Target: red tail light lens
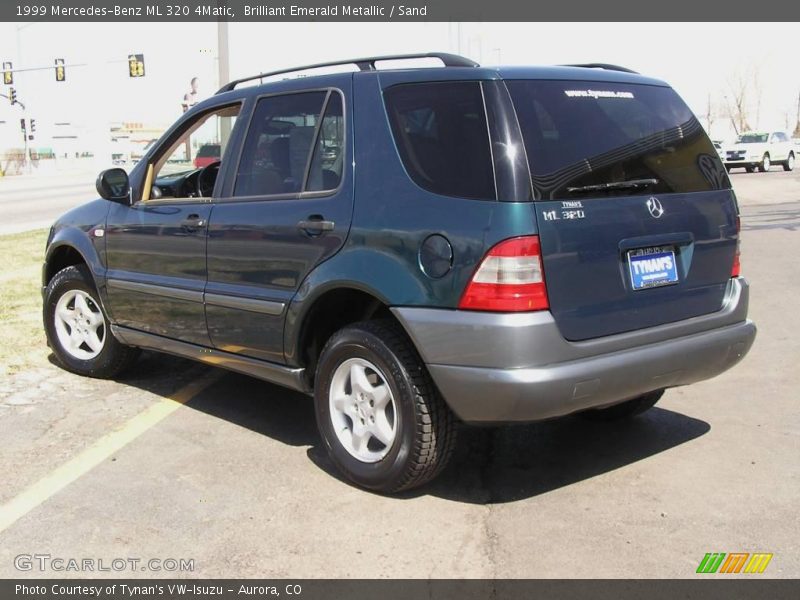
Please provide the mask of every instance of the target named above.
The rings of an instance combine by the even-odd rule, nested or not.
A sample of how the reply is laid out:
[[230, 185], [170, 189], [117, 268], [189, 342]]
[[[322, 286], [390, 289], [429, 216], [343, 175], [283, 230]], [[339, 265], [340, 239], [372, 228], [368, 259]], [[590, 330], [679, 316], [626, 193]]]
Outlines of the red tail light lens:
[[741, 229], [740, 224], [740, 219], [737, 215], [736, 220], [737, 239], [735, 252], [733, 264], [731, 273], [731, 277], [740, 277], [740, 233]]
[[547, 309], [549, 305], [542, 267], [540, 244], [538, 236], [525, 236], [502, 241], [493, 247], [484, 258], [466, 288], [459, 303], [459, 308], [469, 310], [508, 312], [534, 311]]

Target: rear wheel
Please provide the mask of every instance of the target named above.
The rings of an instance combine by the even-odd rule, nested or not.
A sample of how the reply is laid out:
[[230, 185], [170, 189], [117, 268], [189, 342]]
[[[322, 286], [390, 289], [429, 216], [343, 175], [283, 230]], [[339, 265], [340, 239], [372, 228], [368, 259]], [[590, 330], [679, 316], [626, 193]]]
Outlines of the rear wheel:
[[630, 400], [605, 408], [593, 409], [580, 413], [581, 416], [590, 420], [603, 421], [610, 421], [626, 419], [639, 415], [653, 407], [660, 399], [664, 393], [664, 389], [651, 392]]
[[760, 172], [768, 172], [771, 166], [771, 163], [769, 154], [765, 154], [762, 159], [761, 163], [757, 166]]
[[783, 166], [784, 171], [791, 171], [794, 169], [795, 157], [793, 153], [792, 152], [784, 163]]
[[411, 343], [399, 327], [390, 321], [370, 321], [347, 326], [333, 335], [322, 351], [315, 378], [315, 405], [318, 427], [331, 460], [347, 478], [362, 487], [385, 493], [392, 493], [417, 487], [431, 480], [445, 467], [455, 442], [456, 420], [436, 389], [422, 361]]
[[139, 350], [121, 344], [114, 336], [110, 329], [108, 320], [102, 309], [91, 275], [85, 265], [67, 267], [56, 274], [47, 286], [44, 302], [44, 322], [48, 343], [61, 366], [67, 370], [81, 375], [99, 378], [113, 378], [131, 365], [138, 358]]

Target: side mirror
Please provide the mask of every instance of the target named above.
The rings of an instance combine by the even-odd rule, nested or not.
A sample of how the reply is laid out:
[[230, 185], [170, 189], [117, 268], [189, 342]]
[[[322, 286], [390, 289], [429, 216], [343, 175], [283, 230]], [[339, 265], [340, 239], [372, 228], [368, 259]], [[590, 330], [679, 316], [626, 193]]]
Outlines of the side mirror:
[[100, 196], [105, 199], [117, 202], [127, 201], [129, 196], [130, 187], [128, 175], [122, 168], [112, 168], [101, 172], [96, 181], [96, 188]]

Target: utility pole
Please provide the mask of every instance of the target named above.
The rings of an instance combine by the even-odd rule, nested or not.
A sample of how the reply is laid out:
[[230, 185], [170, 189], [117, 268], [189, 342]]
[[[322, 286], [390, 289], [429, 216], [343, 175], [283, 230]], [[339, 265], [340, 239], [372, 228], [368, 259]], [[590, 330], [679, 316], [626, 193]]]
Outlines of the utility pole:
[[[217, 30], [218, 46], [218, 87], [221, 87], [230, 81], [229, 49], [228, 28], [228, 22], [222, 17], [218, 22]], [[221, 149], [224, 149], [230, 136], [232, 125], [230, 118], [223, 118], [219, 120], [220, 122], [220, 137]], [[218, 5], [223, 4], [218, 1]]]

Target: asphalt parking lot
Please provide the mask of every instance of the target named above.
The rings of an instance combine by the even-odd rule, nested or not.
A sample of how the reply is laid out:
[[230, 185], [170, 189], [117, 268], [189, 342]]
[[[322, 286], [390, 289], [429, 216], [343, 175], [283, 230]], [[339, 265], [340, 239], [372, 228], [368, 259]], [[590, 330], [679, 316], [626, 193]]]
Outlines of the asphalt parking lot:
[[464, 428], [452, 465], [435, 484], [395, 499], [358, 490], [337, 478], [319, 443], [311, 399], [250, 378], [159, 355], [145, 354], [135, 373], [120, 381], [94, 381], [70, 375], [45, 360], [0, 382], [0, 422], [3, 450], [0, 454], [0, 577], [41, 577], [41, 570], [18, 571], [14, 558], [24, 553], [111, 562], [115, 559], [194, 559], [194, 571], [44, 572], [47, 576], [340, 577], [692, 577], [705, 552], [769, 552], [775, 555], [762, 577], [800, 577], [800, 405], [797, 401], [800, 384], [800, 172], [785, 173], [776, 167], [769, 174], [732, 174], [742, 210], [742, 272], [751, 282], [751, 315], [760, 329], [753, 351], [738, 367], [714, 380], [670, 391], [653, 411], [625, 424], [589, 423], [574, 417], [532, 425], [488, 429]]

